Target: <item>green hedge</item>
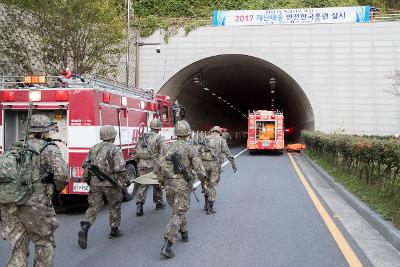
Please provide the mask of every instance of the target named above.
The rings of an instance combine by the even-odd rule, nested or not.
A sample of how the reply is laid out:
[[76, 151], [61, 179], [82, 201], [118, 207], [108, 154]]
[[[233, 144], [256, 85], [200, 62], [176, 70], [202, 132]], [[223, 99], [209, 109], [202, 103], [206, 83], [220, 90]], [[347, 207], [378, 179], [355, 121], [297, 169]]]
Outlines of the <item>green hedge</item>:
[[309, 151], [316, 156], [325, 160], [335, 167], [357, 179], [368, 186], [373, 188], [388, 195], [394, 200], [400, 200], [400, 141], [393, 138], [387, 138], [358, 136], [338, 134], [327, 134], [319, 132], [307, 131], [302, 131], [302, 137]]

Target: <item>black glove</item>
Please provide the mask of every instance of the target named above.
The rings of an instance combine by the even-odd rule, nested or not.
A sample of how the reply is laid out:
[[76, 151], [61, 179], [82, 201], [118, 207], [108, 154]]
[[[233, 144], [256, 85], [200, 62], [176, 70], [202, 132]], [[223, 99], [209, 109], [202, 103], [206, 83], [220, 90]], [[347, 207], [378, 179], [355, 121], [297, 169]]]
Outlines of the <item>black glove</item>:
[[233, 164], [232, 167], [234, 174], [237, 170], [237, 168], [235, 164]]

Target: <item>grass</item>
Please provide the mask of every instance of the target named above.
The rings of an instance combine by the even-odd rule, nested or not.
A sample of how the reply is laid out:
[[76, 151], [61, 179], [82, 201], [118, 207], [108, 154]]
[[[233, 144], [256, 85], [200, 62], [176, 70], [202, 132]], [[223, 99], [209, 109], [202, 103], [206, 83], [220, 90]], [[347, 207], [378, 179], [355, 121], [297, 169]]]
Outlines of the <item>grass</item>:
[[400, 199], [395, 199], [392, 195], [385, 192], [382, 192], [375, 188], [369, 186], [364, 182], [348, 173], [337, 168], [328, 160], [318, 157], [308, 151], [305, 153], [328, 173], [344, 186], [348, 190], [356, 196], [363, 201], [372, 209], [376, 212], [380, 214], [384, 219], [392, 221], [396, 228], [400, 229]]

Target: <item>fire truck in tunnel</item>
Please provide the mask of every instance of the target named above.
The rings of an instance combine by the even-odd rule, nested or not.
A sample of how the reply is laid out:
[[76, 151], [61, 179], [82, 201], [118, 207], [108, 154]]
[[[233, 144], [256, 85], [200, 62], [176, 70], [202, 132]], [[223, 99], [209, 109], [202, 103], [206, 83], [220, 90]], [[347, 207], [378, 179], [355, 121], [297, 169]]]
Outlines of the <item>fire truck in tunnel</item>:
[[248, 132], [247, 147], [250, 153], [252, 153], [258, 150], [274, 150], [280, 152], [284, 150], [284, 116], [281, 112], [277, 111], [258, 110], [248, 114]]
[[[68, 195], [72, 194], [87, 195], [90, 189], [83, 176], [83, 170], [81, 166], [91, 147], [100, 141], [99, 134], [100, 127], [107, 124], [114, 126], [117, 131], [116, 145], [120, 146], [125, 159], [130, 181], [136, 177], [136, 162], [133, 154], [135, 145], [140, 135], [149, 131], [149, 125], [151, 120], [156, 117], [160, 119], [163, 127], [161, 133], [167, 142], [171, 142], [173, 135], [174, 114], [173, 105], [168, 96], [159, 95], [133, 88], [128, 88], [113, 81], [97, 79], [93, 77], [88, 80], [77, 78], [34, 76], [27, 77], [3, 77], [0, 81], [1, 100], [0, 125], [0, 147], [1, 151], [8, 149], [14, 142], [23, 138], [27, 117], [27, 111], [31, 101], [34, 107], [33, 114], [46, 114], [56, 125], [55, 129], [50, 132], [50, 137], [62, 141], [57, 143], [68, 165], [71, 180], [61, 194]], [[132, 195], [136, 185], [134, 183], [127, 189], [128, 195]]]

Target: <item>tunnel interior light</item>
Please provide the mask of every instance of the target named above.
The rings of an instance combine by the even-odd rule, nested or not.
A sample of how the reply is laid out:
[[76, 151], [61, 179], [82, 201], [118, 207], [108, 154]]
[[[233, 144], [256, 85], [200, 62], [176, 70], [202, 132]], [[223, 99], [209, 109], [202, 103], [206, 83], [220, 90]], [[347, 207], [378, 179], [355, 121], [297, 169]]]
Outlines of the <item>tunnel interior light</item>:
[[218, 96], [218, 99], [222, 99], [222, 97]]
[[206, 91], [209, 91], [210, 89], [206, 87], [202, 88]]

